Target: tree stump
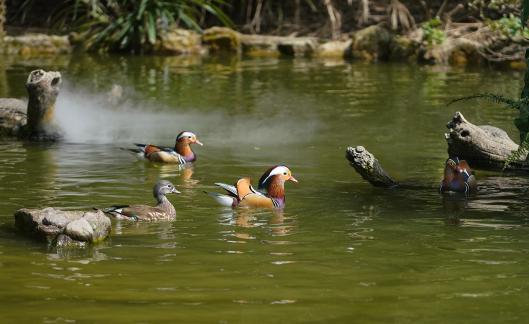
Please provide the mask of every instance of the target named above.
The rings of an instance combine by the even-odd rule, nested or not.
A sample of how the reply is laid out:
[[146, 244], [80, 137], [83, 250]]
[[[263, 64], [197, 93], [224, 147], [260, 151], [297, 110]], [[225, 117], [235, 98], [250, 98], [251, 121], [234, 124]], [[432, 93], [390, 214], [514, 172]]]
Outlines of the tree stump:
[[26, 87], [29, 97], [27, 113], [27, 124], [30, 140], [45, 141], [55, 141], [62, 137], [57, 127], [54, 122], [55, 102], [59, 92], [59, 88], [62, 80], [59, 72], [52, 71], [48, 72], [41, 70], [35, 70], [30, 73], [26, 83]]
[[61, 139], [62, 135], [54, 120], [55, 105], [62, 81], [60, 72], [36, 70], [29, 74], [26, 84], [26, 88], [29, 96], [26, 109], [24, 101], [10, 98], [0, 99], [0, 137], [15, 137], [37, 141], [56, 141]]

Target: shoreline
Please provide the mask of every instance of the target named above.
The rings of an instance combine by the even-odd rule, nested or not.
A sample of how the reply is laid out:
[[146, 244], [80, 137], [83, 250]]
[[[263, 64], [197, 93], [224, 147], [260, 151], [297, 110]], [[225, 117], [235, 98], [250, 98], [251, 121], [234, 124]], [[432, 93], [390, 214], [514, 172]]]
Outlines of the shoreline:
[[[526, 64], [523, 58], [524, 40], [510, 40], [500, 33], [485, 26], [459, 26], [439, 42], [431, 42], [423, 27], [404, 35], [392, 32], [382, 24], [370, 26], [348, 34], [344, 34], [340, 40], [330, 40], [313, 37], [295, 36], [282, 36], [251, 34], [243, 34], [227, 27], [215, 27], [209, 28], [200, 33], [184, 29], [174, 28], [164, 32], [153, 46], [145, 50], [141, 55], [192, 56], [204, 56], [231, 55], [245, 57], [303, 57], [321, 59], [373, 62], [413, 62], [429, 65], [449, 65], [453, 66], [482, 65], [505, 67], [516, 69], [526, 69]], [[15, 36], [4, 36], [1, 54], [8, 55], [19, 55], [26, 58], [64, 54], [74, 54], [78, 52], [87, 52], [82, 35], [71, 33], [67, 36], [62, 36], [38, 33], [28, 33]], [[501, 54], [491, 53], [491, 48], [500, 53], [505, 48], [511, 48], [515, 46], [520, 47], [520, 54], [497, 58]], [[124, 52], [108, 52], [129, 54]]]

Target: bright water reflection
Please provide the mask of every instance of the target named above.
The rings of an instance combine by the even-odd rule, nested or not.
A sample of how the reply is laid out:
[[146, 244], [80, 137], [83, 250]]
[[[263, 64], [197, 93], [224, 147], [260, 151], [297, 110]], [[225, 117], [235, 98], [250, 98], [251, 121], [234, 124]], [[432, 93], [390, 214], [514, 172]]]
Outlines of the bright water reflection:
[[[166, 57], [100, 57], [84, 56], [49, 60], [5, 60], [0, 72], [0, 95], [24, 96], [23, 83], [28, 72], [35, 67], [62, 70], [66, 82], [58, 106], [62, 118], [81, 116], [70, 129], [69, 143], [46, 145], [8, 142], [0, 143], [0, 307], [3, 322], [65, 322], [74, 320], [92, 322], [317, 322], [521, 322], [527, 316], [528, 280], [528, 178], [478, 171], [481, 191], [474, 197], [440, 196], [436, 190], [445, 159], [444, 126], [455, 109], [461, 109], [470, 120], [497, 125], [515, 135], [511, 120], [514, 112], [478, 105], [445, 107], [449, 99], [475, 92], [503, 92], [516, 97], [522, 76], [514, 72], [423, 67], [393, 64], [366, 65], [297, 60], [203, 60]], [[115, 222], [111, 240], [88, 251], [52, 250], [13, 234], [13, 212], [20, 207], [60, 206], [67, 208], [90, 208], [126, 203], [152, 203], [151, 186], [159, 178], [172, 180], [183, 194], [171, 197], [178, 211], [177, 221], [165, 223], [143, 223]], [[287, 184], [287, 208], [281, 212], [262, 210], [232, 210], [216, 206], [203, 192], [214, 190], [213, 182], [232, 182], [240, 176], [251, 176], [255, 181], [268, 166], [281, 162], [289, 164], [300, 184]], [[199, 162], [192, 168], [144, 163], [119, 148], [139, 140], [171, 145], [178, 130], [194, 129], [206, 146], [197, 148]], [[429, 186], [431, 190], [380, 190], [362, 182], [343, 158], [346, 146], [361, 144], [367, 146], [396, 178]], [[115, 107], [106, 102], [106, 93], [115, 83], [123, 87], [126, 99]]]

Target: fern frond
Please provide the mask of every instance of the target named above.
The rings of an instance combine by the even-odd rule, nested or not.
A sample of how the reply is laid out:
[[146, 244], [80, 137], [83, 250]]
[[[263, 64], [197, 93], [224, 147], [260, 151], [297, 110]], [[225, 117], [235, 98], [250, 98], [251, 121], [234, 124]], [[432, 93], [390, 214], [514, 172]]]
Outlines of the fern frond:
[[504, 163], [503, 170], [505, 170], [511, 163], [519, 161], [523, 159], [527, 156], [527, 154], [529, 151], [529, 134], [527, 134], [525, 138], [519, 146], [517, 150], [512, 152]]
[[451, 100], [447, 105], [451, 105], [457, 102], [470, 100], [477, 99], [485, 99], [498, 104], [503, 104], [507, 107], [514, 109], [520, 109], [524, 105], [529, 104], [529, 100], [525, 98], [519, 100], [515, 100], [504, 96], [490, 93], [484, 93], [482, 94], [478, 94], [464, 97]]

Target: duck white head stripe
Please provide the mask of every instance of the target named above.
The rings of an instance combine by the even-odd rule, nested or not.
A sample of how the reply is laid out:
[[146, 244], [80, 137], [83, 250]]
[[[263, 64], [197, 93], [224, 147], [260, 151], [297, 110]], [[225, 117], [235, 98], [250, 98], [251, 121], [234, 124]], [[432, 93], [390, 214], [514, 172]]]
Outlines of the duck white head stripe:
[[177, 140], [178, 140], [185, 137], [195, 137], [197, 136], [193, 133], [188, 131], [185, 131], [181, 133], [177, 136]]
[[290, 173], [290, 171], [287, 167], [283, 166], [278, 166], [273, 169], [272, 170], [269, 174], [262, 182], [263, 183], [264, 183], [271, 177], [275, 175], [286, 174]]

